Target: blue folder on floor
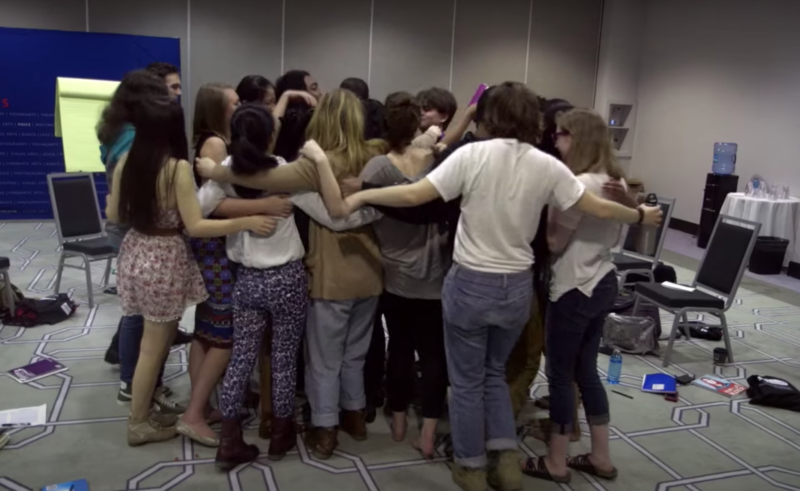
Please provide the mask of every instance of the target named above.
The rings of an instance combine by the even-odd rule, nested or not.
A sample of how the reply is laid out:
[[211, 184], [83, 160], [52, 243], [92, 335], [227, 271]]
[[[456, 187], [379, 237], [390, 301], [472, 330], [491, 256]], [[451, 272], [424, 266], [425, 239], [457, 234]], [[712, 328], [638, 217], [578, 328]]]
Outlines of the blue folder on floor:
[[675, 377], [668, 374], [659, 373], [655, 374], [644, 375], [641, 390], [645, 392], [668, 394], [672, 394], [677, 393], [677, 383]]

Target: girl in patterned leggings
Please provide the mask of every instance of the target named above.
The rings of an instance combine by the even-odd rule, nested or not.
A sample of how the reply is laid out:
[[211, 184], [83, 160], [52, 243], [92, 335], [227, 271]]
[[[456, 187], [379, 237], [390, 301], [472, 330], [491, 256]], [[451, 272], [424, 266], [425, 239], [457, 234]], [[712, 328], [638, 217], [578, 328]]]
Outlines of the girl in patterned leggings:
[[[297, 352], [305, 329], [308, 300], [308, 279], [302, 260], [305, 252], [293, 218], [279, 218], [274, 232], [266, 237], [245, 233], [228, 235], [227, 253], [230, 260], [240, 264], [233, 296], [233, 354], [224, 379], [221, 397], [223, 424], [220, 446], [215, 460], [220, 468], [229, 469], [243, 462], [255, 460], [259, 453], [258, 447], [243, 443], [238, 416], [266, 328], [272, 324], [272, 400], [273, 412], [269, 458], [277, 461], [295, 446], [294, 404]], [[265, 108], [255, 105], [244, 105], [236, 111], [231, 122], [231, 156], [222, 163], [238, 175], [247, 175], [277, 167], [286, 162], [267, 154], [275, 131], [275, 121]], [[238, 186], [208, 182], [199, 193], [204, 213], [210, 212], [225, 197], [260, 199], [265, 192]], [[320, 149], [316, 157], [326, 158]]]

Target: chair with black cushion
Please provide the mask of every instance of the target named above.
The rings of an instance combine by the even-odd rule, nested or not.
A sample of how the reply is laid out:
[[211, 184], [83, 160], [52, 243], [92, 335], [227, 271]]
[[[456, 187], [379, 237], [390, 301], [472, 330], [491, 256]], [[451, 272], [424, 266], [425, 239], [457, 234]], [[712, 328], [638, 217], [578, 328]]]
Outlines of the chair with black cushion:
[[656, 230], [656, 246], [653, 256], [637, 252], [636, 241], [641, 225], [630, 225], [621, 251], [613, 253], [613, 259], [619, 278], [619, 287], [620, 291], [627, 284], [629, 275], [640, 275], [649, 278], [652, 283], [654, 279], [654, 269], [658, 266], [661, 253], [675, 204], [675, 199], [663, 197], [657, 198], [663, 214], [662, 222]]
[[762, 224], [720, 214], [709, 243], [691, 286], [692, 291], [685, 291], [654, 283], [637, 283], [635, 289], [636, 302], [633, 311], [635, 315], [641, 300], [650, 302], [675, 315], [667, 348], [664, 354], [663, 366], [668, 367], [673, 346], [679, 328], [683, 327], [685, 336], [690, 340], [687, 312], [706, 312], [719, 318], [730, 361], [734, 361], [725, 313], [731, 307], [760, 230]]
[[4, 287], [5, 302], [13, 316], [15, 309], [15, 298], [12, 287], [9, 274], [10, 264], [10, 259], [6, 257], [0, 257], [0, 273], [4, 282], [5, 288]]
[[[93, 177], [91, 173], [67, 173], [47, 175], [49, 193], [58, 234], [62, 250], [56, 274], [54, 293], [59, 294], [63, 270], [66, 267], [85, 270], [88, 296], [90, 307], [94, 307], [94, 296], [91, 273], [91, 262], [106, 261], [106, 267], [100, 288], [105, 288], [109, 283], [112, 261], [118, 255], [105, 234]], [[66, 258], [79, 257], [84, 261], [81, 266], [66, 264]]]

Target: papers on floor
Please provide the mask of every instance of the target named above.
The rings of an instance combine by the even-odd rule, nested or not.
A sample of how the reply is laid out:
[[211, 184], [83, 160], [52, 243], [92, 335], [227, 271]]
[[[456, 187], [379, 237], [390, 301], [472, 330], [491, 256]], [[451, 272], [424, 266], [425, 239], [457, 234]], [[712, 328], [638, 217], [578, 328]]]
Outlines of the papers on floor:
[[690, 287], [686, 286], [667, 281], [661, 283], [662, 286], [672, 289], [679, 290], [687, 292], [693, 292], [697, 289]]
[[40, 426], [45, 424], [47, 417], [47, 404], [42, 404], [44, 405], [1, 411], [0, 412], [0, 427], [7, 427]]

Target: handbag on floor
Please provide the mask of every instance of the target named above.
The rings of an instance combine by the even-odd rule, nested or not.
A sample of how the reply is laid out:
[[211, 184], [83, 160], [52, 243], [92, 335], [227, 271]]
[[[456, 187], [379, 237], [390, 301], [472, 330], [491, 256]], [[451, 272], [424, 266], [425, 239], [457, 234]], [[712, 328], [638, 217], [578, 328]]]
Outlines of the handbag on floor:
[[47, 297], [40, 299], [34, 299], [24, 298], [17, 304], [13, 313], [6, 311], [3, 320], [4, 324], [25, 327], [33, 327], [44, 324], [53, 325], [61, 322], [72, 316], [76, 310], [78, 306], [64, 293], [53, 296]]
[[604, 325], [601, 345], [626, 353], [635, 354], [659, 354], [659, 345], [655, 322], [650, 317], [626, 316], [611, 313], [606, 319]]
[[800, 391], [787, 381], [776, 377], [753, 375], [747, 378], [748, 385], [747, 394], [750, 398], [750, 404], [786, 409], [800, 413]]

